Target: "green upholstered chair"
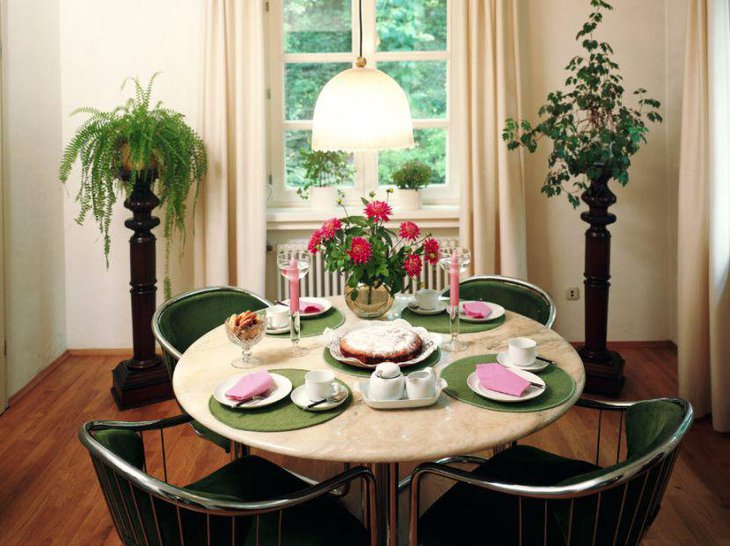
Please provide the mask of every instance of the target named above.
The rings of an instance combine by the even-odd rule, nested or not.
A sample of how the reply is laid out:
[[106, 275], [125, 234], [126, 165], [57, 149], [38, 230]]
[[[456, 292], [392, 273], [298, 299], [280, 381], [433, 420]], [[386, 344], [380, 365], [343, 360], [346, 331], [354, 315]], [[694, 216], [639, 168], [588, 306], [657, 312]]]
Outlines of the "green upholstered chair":
[[[556, 306], [550, 295], [540, 287], [522, 280], [503, 276], [491, 275], [484, 275], [471, 277], [461, 282], [459, 288], [461, 300], [481, 300], [493, 302], [501, 305], [506, 309], [523, 315], [543, 324], [549, 328], [554, 324], [556, 313]], [[446, 297], [450, 294], [448, 288], [442, 293], [442, 297]]]
[[[364, 467], [357, 467], [315, 485], [311, 485], [265, 459], [253, 456], [239, 458], [202, 479], [183, 487], [168, 484], [164, 445], [164, 432], [167, 428], [189, 422], [190, 416], [183, 415], [162, 420], [135, 423], [94, 421], [84, 424], [79, 433], [80, 441], [88, 450], [114, 524], [123, 544], [127, 546], [186, 546], [209, 545], [254, 546], [284, 545], [295, 546], [374, 545], [375, 509], [371, 500], [367, 525], [363, 525], [329, 492], [338, 487], [360, 479], [370, 499], [375, 499], [375, 483], [372, 473]], [[147, 431], [162, 441], [164, 481], [147, 474], [142, 434]]]
[[[599, 422], [595, 462], [589, 462], [566, 458], [530, 446], [515, 445], [497, 454], [471, 472], [438, 463], [423, 463], [412, 473], [410, 544], [429, 546], [458, 544], [464, 546], [489, 544], [530, 546], [535, 545], [581, 546], [586, 545], [637, 545], [656, 516], [676, 459], [678, 446], [692, 423], [692, 407], [682, 399], [657, 399], [643, 402], [604, 402], [581, 400], [578, 405], [597, 410]], [[597, 466], [600, 452], [601, 420], [604, 411], [620, 412], [619, 437], [616, 443], [616, 464], [603, 468]], [[436, 475], [458, 482], [419, 517], [419, 490], [422, 479], [428, 475]], [[625, 431], [625, 460], [620, 459], [623, 428]]]
[[[183, 293], [164, 302], [153, 315], [152, 324], [153, 333], [163, 350], [163, 359], [171, 378], [175, 367], [183, 352], [194, 342], [203, 335], [223, 323], [228, 316], [248, 310], [258, 310], [273, 305], [269, 301], [249, 291], [239, 288], [227, 286], [214, 286]], [[230, 447], [230, 441], [208, 429], [194, 420], [192, 425], [198, 435], [217, 444], [228, 451]]]

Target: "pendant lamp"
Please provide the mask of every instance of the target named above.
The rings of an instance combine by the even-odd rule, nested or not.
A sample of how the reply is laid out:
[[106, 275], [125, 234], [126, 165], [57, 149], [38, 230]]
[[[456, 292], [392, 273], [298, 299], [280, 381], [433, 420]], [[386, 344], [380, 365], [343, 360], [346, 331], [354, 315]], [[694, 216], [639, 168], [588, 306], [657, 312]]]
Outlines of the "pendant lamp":
[[314, 108], [312, 134], [312, 149], [322, 151], [372, 151], [414, 147], [412, 120], [407, 95], [395, 80], [380, 70], [368, 68], [366, 60], [362, 55], [362, 0], [359, 1], [359, 53], [354, 67], [343, 71], [332, 78], [321, 90]]

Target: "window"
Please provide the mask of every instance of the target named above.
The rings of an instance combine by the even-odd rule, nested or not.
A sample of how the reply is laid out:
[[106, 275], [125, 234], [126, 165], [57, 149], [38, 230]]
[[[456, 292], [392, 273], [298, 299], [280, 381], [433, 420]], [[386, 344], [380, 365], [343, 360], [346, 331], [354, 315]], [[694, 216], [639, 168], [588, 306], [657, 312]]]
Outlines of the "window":
[[[376, 152], [358, 152], [351, 155], [355, 173], [344, 189], [348, 200], [353, 201], [373, 190], [390, 185], [391, 175], [406, 159], [420, 159], [435, 169], [432, 183], [424, 192], [425, 203], [455, 203], [458, 199], [458, 184], [449, 174], [449, 148], [455, 144], [450, 134], [449, 111], [450, 83], [449, 0], [363, 0], [363, 53], [370, 66], [379, 68], [398, 81], [408, 96], [414, 124], [415, 147], [411, 149]], [[310, 148], [313, 109], [320, 90], [329, 79], [352, 64], [357, 54], [358, 34], [358, 0], [274, 0], [269, 2], [270, 181], [272, 192], [271, 207], [293, 206], [301, 202], [295, 191], [304, 181], [299, 150]]]

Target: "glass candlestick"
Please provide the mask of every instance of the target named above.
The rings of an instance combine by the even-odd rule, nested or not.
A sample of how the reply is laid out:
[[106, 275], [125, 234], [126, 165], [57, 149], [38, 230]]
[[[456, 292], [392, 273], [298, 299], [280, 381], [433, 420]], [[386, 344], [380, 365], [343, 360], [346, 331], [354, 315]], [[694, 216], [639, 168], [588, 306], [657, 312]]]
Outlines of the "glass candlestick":
[[292, 347], [290, 351], [291, 356], [298, 357], [308, 353], [308, 349], [302, 348], [299, 344], [301, 337], [301, 321], [299, 305], [299, 298], [300, 280], [306, 276], [309, 270], [311, 262], [311, 257], [309, 253], [305, 251], [294, 250], [286, 251], [278, 252], [277, 259], [277, 263], [279, 270], [283, 277], [289, 281], [289, 289], [290, 339], [292, 343]]
[[442, 347], [443, 351], [458, 352], [464, 350], [468, 345], [466, 342], [459, 340], [460, 320], [459, 279], [459, 275], [468, 270], [471, 261], [469, 250], [459, 247], [446, 247], [439, 250], [439, 264], [448, 274], [450, 286], [450, 302], [449, 309], [450, 339]]

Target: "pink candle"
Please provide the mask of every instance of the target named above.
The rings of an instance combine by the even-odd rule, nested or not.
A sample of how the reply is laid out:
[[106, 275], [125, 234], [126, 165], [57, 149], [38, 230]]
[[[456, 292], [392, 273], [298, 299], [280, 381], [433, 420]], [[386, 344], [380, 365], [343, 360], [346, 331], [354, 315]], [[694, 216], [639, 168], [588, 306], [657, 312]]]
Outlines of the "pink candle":
[[298, 262], [296, 258], [292, 258], [290, 262], [288, 277], [289, 277], [289, 282], [290, 296], [289, 301], [290, 311], [293, 315], [299, 312], [300, 302], [300, 298], [299, 294], [300, 290], [298, 268]]
[[458, 256], [455, 252], [452, 256], [449, 267], [450, 285], [450, 304], [452, 308], [458, 308], [459, 302], [459, 260]]

